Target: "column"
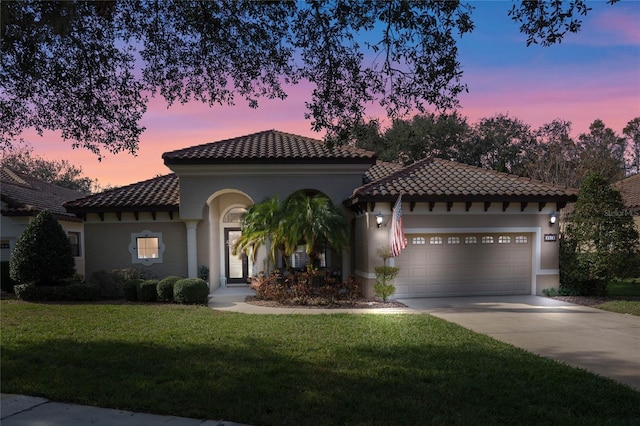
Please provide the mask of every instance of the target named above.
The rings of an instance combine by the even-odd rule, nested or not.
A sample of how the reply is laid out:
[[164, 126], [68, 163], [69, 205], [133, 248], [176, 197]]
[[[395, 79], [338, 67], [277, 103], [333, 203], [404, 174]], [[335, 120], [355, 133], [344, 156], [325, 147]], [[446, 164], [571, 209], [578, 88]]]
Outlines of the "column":
[[197, 230], [198, 220], [185, 220], [185, 222], [187, 233], [187, 254], [188, 276], [190, 278], [198, 278], [197, 255]]

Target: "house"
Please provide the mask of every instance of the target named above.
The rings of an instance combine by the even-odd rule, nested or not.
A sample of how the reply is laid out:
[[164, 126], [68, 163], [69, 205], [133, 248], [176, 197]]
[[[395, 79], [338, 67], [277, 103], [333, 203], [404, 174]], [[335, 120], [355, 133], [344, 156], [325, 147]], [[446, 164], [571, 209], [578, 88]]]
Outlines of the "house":
[[0, 188], [1, 196], [0, 251], [2, 263], [8, 261], [16, 242], [26, 227], [37, 215], [41, 210], [48, 210], [53, 213], [72, 243], [76, 268], [76, 272], [85, 275], [85, 263], [83, 242], [84, 225], [81, 219], [74, 214], [68, 212], [63, 206], [64, 202], [76, 199], [87, 195], [82, 192], [73, 190], [55, 185], [13, 170], [4, 166], [0, 171], [1, 184]]
[[618, 182], [613, 185], [614, 189], [618, 190], [622, 197], [625, 208], [625, 212], [618, 212], [621, 214], [633, 216], [634, 222], [637, 230], [640, 232], [640, 174], [635, 174]]
[[[255, 264], [232, 254], [233, 241], [239, 236], [242, 215], [249, 206], [276, 195], [282, 200], [296, 191], [321, 192], [342, 208], [352, 223], [352, 245], [342, 253], [334, 253], [329, 246], [322, 257], [322, 267], [344, 277], [354, 275], [361, 281], [365, 295], [372, 296], [375, 280], [374, 267], [383, 264], [376, 250], [388, 243], [391, 213], [396, 200], [402, 195], [403, 222], [408, 245], [392, 262], [402, 270], [394, 282], [397, 288], [396, 297], [422, 297], [460, 295], [540, 294], [543, 289], [559, 286], [557, 225], [549, 221], [565, 204], [576, 200], [577, 191], [440, 159], [426, 159], [406, 167], [377, 161], [375, 153], [347, 146], [328, 148], [322, 141], [273, 130], [247, 135], [163, 153], [164, 164], [174, 173], [65, 203], [67, 210], [82, 219], [85, 227], [85, 248], [87, 273], [97, 270], [137, 266], [153, 276], [182, 275], [196, 278], [202, 269], [208, 270], [211, 291], [222, 285], [246, 284], [247, 278], [266, 269], [266, 249], [259, 252]], [[304, 261], [303, 256], [294, 255], [295, 260]]]

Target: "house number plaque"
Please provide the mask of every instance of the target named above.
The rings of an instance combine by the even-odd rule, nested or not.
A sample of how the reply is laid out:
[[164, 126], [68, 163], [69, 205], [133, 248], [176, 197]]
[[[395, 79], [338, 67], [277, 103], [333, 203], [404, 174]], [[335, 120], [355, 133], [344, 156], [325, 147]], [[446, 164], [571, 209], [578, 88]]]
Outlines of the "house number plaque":
[[553, 242], [557, 241], [557, 234], [544, 234], [544, 241], [547, 242]]

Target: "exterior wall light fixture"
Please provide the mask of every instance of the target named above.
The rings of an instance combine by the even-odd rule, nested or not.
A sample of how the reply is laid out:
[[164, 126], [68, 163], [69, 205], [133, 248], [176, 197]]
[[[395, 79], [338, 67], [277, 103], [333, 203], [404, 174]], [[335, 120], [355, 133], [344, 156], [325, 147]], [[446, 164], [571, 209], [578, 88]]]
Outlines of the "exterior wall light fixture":
[[550, 216], [549, 221], [550, 226], [552, 226], [556, 223], [558, 215], [556, 211], [552, 212]]
[[376, 220], [377, 228], [378, 228], [382, 227], [383, 223], [383, 216], [381, 212], [378, 212], [376, 216]]

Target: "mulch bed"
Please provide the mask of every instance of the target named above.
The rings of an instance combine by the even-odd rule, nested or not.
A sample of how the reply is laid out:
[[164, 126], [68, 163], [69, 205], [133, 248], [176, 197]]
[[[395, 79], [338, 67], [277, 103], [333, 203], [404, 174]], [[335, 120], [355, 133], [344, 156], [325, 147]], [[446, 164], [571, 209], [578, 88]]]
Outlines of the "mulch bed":
[[277, 301], [265, 300], [260, 299], [255, 296], [247, 296], [244, 302], [254, 305], [268, 307], [305, 308], [312, 309], [368, 309], [391, 308], [406, 308], [406, 305], [400, 302], [393, 300], [389, 300], [385, 303], [380, 300], [370, 299], [357, 299], [353, 301], [346, 301], [338, 300], [331, 304], [326, 304], [323, 300], [310, 298], [306, 304], [285, 303], [281, 303]]

